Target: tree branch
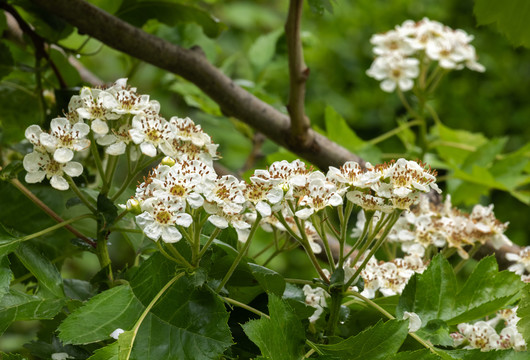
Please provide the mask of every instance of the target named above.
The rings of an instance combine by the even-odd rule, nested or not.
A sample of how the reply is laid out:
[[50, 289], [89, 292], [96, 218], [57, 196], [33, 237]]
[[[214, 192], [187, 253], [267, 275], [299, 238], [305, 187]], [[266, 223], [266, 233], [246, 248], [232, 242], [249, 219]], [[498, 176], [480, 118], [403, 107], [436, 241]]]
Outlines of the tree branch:
[[30, 0], [78, 28], [80, 32], [87, 34], [118, 50], [163, 69], [181, 76], [196, 85], [217, 103], [224, 113], [241, 120], [277, 143], [285, 147], [324, 170], [330, 165], [339, 166], [350, 159], [364, 164], [363, 160], [342, 147], [310, 129], [308, 134], [313, 140], [307, 144], [291, 141], [290, 122], [287, 116], [236, 85], [233, 81], [210, 63], [200, 52], [179, 47], [131, 25], [82, 0]]
[[303, 58], [303, 51], [300, 35], [301, 18], [304, 0], [290, 0], [288, 15], [285, 27], [285, 31], [287, 42], [287, 46], [290, 84], [289, 97], [287, 108], [290, 115], [291, 125], [291, 134], [293, 142], [299, 142], [303, 144], [310, 143], [312, 139], [309, 135], [310, 123], [309, 119], [305, 116], [304, 103], [306, 89], [305, 85], [309, 74], [309, 69], [306, 65]]

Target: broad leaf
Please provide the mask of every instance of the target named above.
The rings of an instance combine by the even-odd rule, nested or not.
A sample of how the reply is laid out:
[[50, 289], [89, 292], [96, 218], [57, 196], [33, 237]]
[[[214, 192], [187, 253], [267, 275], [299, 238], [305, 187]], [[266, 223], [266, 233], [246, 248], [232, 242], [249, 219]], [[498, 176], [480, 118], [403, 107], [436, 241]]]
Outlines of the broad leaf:
[[423, 350], [412, 351], [400, 352], [394, 355], [393, 357], [389, 358], [389, 360], [438, 360], [441, 358], [440, 357], [434, 354], [427, 349], [423, 349]]
[[248, 53], [249, 59], [252, 65], [256, 67], [258, 70], [262, 70], [273, 58], [275, 54], [276, 50], [276, 45], [280, 37], [284, 32], [283, 28], [281, 28], [261, 36], [257, 38], [250, 48]]
[[476, 0], [474, 10], [479, 25], [496, 24], [497, 29], [508, 38], [509, 41], [515, 46], [521, 46], [530, 47], [530, 28], [528, 25], [528, 20], [530, 17], [530, 2], [523, 0], [498, 1], [494, 0]]
[[3, 259], [0, 255], [0, 301], [5, 294], [8, 293], [13, 274], [9, 267], [9, 261], [7, 257], [3, 257]]
[[29, 242], [24, 242], [19, 244], [19, 245], [15, 252], [18, 258], [22, 263], [33, 275], [38, 280], [40, 291], [49, 294], [54, 297], [65, 297], [62, 279], [61, 275], [54, 264], [53, 264]]
[[118, 360], [118, 355], [119, 347], [118, 342], [114, 342], [114, 343], [99, 349], [95, 351], [93, 355], [92, 356], [87, 359], [89, 360]]
[[528, 360], [528, 352], [517, 352], [513, 350], [490, 351], [484, 352], [479, 349], [474, 349], [472, 350], [450, 350], [445, 352], [455, 359], [466, 360]]
[[417, 274], [409, 281], [402, 294], [396, 313], [398, 317], [402, 317], [404, 311], [414, 312], [418, 314], [424, 326], [434, 319], [444, 320], [451, 325], [478, 319], [490, 314], [506, 306], [515, 300], [524, 285], [516, 275], [507, 271], [499, 272], [494, 257], [488, 257], [481, 260], [477, 265], [470, 277], [459, 291], [457, 288], [457, 284], [453, 269], [447, 260], [441, 255], [437, 255], [423, 274]]
[[[0, 80], [11, 73], [14, 67], [14, 62], [13, 57], [9, 48], [2, 40], [0, 43]], [[0, 14], [0, 16], [4, 17], [3, 16], [3, 14]]]
[[309, 5], [312, 12], [317, 13], [315, 14], [323, 15], [325, 11], [327, 11], [332, 14], [333, 14], [333, 7], [332, 0], [308, 0]]
[[463, 130], [458, 130], [452, 129], [441, 124], [437, 124], [437, 126], [433, 129], [437, 134], [440, 140], [440, 141], [433, 144], [437, 144], [436, 149], [441, 158], [447, 163], [453, 165], [462, 164], [470, 154], [474, 152], [476, 148], [482, 146], [487, 142], [487, 138], [480, 133], [473, 133]]
[[269, 302], [268, 304], [270, 319], [262, 317], [260, 320], [252, 320], [241, 326], [247, 335], [259, 348], [262, 354], [265, 358], [273, 360], [294, 359], [299, 359], [303, 354], [305, 338], [305, 332], [302, 324], [288, 304], [273, 294], [269, 294]]
[[58, 329], [60, 338], [64, 343], [71, 344], [85, 344], [110, 339], [109, 335], [118, 328], [129, 329], [136, 321], [142, 312], [144, 307], [134, 295], [129, 286], [119, 286], [103, 292], [93, 297], [82, 307], [78, 309], [65, 319]]
[[25, 320], [52, 319], [62, 308], [65, 301], [64, 299], [48, 299], [37, 296], [30, 295], [16, 290], [10, 290], [10, 292], [4, 295], [0, 302], [0, 334], [2, 334], [13, 321]]
[[264, 290], [269, 293], [269, 292], [274, 294], [278, 296], [282, 296], [284, 292], [286, 285], [284, 278], [278, 273], [272, 270], [262, 266], [252, 263], [248, 264], [253, 275]]
[[319, 350], [326, 355], [331, 355], [338, 359], [350, 360], [359, 359], [387, 359], [398, 351], [408, 334], [408, 321], [395, 320], [391, 320], [386, 322], [379, 322], [372, 327], [358, 334], [338, 343], [330, 345], [322, 345], [318, 346]]
[[17, 242], [17, 237], [12, 234], [12, 232], [5, 227], [0, 223], [0, 257], [2, 257], [14, 251], [15, 251], [19, 244], [18, 240]]

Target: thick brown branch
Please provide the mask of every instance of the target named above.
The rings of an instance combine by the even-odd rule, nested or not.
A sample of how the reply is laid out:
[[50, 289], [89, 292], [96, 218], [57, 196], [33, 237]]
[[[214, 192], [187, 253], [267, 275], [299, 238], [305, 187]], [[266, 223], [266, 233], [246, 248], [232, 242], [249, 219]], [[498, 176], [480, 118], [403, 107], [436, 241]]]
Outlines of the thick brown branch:
[[287, 43], [290, 85], [288, 105], [287, 106], [291, 121], [291, 130], [292, 140], [303, 144], [310, 143], [312, 139], [309, 136], [310, 123], [308, 117], [306, 117], [304, 109], [304, 104], [306, 88], [306, 82], [309, 74], [309, 70], [304, 62], [302, 45], [300, 35], [300, 30], [303, 4], [304, 0], [290, 0], [288, 15], [285, 27], [285, 31]]
[[271, 139], [321, 168], [325, 169], [331, 165], [338, 166], [349, 160], [353, 160], [364, 163], [362, 159], [318, 133], [311, 130], [307, 133], [314, 139], [308, 144], [290, 142], [290, 122], [288, 116], [260, 100], [237, 85], [228, 77], [215, 67], [199, 52], [182, 48], [143, 31], [81, 0], [32, 0], [32, 2], [39, 5], [77, 27], [80, 32], [87, 34], [120, 51], [181, 76], [196, 85], [221, 106], [223, 112], [248, 124]]

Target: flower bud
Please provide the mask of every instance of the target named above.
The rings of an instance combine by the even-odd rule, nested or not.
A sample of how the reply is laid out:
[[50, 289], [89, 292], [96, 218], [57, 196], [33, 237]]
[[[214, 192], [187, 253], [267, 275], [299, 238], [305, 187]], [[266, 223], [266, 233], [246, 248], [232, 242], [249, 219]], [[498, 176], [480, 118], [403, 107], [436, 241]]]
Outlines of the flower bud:
[[133, 198], [127, 200], [126, 207], [127, 211], [128, 211], [136, 215], [139, 215], [141, 212], [142, 214], [141, 206], [139, 201]]
[[174, 159], [168, 156], [167, 156], [163, 158], [161, 162], [162, 165], [166, 165], [170, 167], [172, 166], [177, 162]]

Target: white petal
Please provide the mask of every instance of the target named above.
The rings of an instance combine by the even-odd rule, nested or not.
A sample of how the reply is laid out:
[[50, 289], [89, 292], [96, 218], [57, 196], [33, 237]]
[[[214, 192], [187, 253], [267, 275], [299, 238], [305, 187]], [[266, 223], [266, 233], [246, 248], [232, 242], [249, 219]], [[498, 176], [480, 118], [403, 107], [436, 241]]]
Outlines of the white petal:
[[153, 144], [144, 142], [140, 144], [140, 146], [141, 152], [146, 155], [151, 157], [155, 157], [157, 152], [156, 148]]
[[77, 132], [77, 136], [78, 138], [82, 138], [86, 136], [89, 132], [90, 131], [90, 127], [87, 124], [83, 123], [75, 123], [72, 128], [72, 132]]
[[145, 228], [149, 223], [153, 222], [153, 218], [149, 212], [145, 211], [139, 215], [135, 216], [136, 222], [141, 229]]
[[283, 199], [283, 190], [279, 188], [275, 187], [268, 192], [266, 196], [269, 201], [273, 204], [275, 204], [279, 202]]
[[124, 154], [126, 150], [126, 144], [123, 142], [117, 142], [107, 147], [106, 152], [107, 153], [111, 155], [117, 156], [118, 155]]
[[190, 193], [192, 194], [189, 194], [186, 200], [191, 207], [195, 209], [196, 209], [202, 206], [204, 202], [204, 198], [199, 194], [195, 193]]
[[31, 172], [35, 172], [39, 170], [40, 168], [39, 162], [43, 160], [45, 160], [43, 155], [38, 152], [35, 151], [26, 155], [25, 156], [23, 160], [23, 166], [26, 171]]
[[56, 161], [63, 164], [68, 162], [73, 159], [74, 154], [72, 150], [65, 148], [60, 148], [55, 151], [53, 156], [55, 161]]
[[188, 227], [192, 224], [193, 220], [193, 219], [190, 214], [182, 213], [177, 215], [176, 214], [176, 219], [175, 223], [178, 225], [185, 226], [183, 227]]
[[55, 137], [50, 134], [46, 133], [41, 133], [40, 136], [40, 141], [42, 144], [48, 148], [54, 149], [57, 145], [58, 141], [56, 137]]
[[96, 140], [97, 144], [103, 146], [107, 146], [112, 144], [116, 142], [117, 140], [116, 136], [112, 134], [108, 134], [101, 137], [100, 137]]
[[314, 213], [314, 210], [311, 208], [305, 208], [300, 210], [295, 213], [295, 216], [301, 219], [306, 219]]
[[50, 129], [54, 132], [59, 132], [70, 129], [70, 125], [69, 121], [65, 118], [56, 118], [51, 120], [50, 125]]
[[126, 331], [122, 330], [124, 329], [118, 328], [112, 332], [109, 336], [112, 338], [116, 339], [117, 340], [120, 334], [124, 333]]
[[51, 186], [59, 190], [66, 190], [69, 188], [69, 184], [68, 183], [63, 177], [58, 175], [53, 175], [50, 181]]
[[63, 168], [64, 172], [70, 176], [72, 177], [76, 177], [81, 175], [83, 171], [83, 167], [80, 163], [76, 162], [68, 162]]
[[33, 172], [28, 172], [25, 177], [25, 181], [28, 183], [37, 183], [41, 182], [44, 178], [46, 174], [44, 171], [37, 171]]
[[403, 319], [409, 319], [409, 332], [415, 332], [421, 328], [422, 322], [418, 315], [417, 314], [413, 312], [409, 312], [405, 311], [403, 317]]
[[161, 236], [163, 241], [167, 243], [173, 243], [177, 242], [182, 239], [182, 234], [176, 228], [172, 226], [168, 226], [163, 229], [162, 232]]
[[154, 222], [151, 222], [147, 224], [143, 230], [146, 236], [155, 241], [159, 239], [161, 235], [162, 231], [161, 226]]
[[91, 126], [92, 129], [96, 134], [103, 135], [107, 134], [109, 130], [108, 126], [106, 122], [101, 120], [102, 119], [96, 119], [92, 121]]
[[237, 228], [235, 229], [238, 237], [238, 241], [244, 243], [247, 241], [250, 234], [250, 230], [248, 229], [239, 229]]
[[208, 221], [218, 228], [223, 229], [227, 228], [228, 226], [228, 221], [223, 217], [216, 215], [211, 215], [208, 219]]
[[383, 81], [382, 81], [380, 85], [381, 89], [386, 92], [392, 92], [394, 91], [396, 87], [396, 83], [394, 81], [387, 79]]
[[267, 217], [271, 215], [271, 208], [269, 204], [263, 201], [259, 201], [256, 205], [256, 210], [260, 213], [262, 217]]

